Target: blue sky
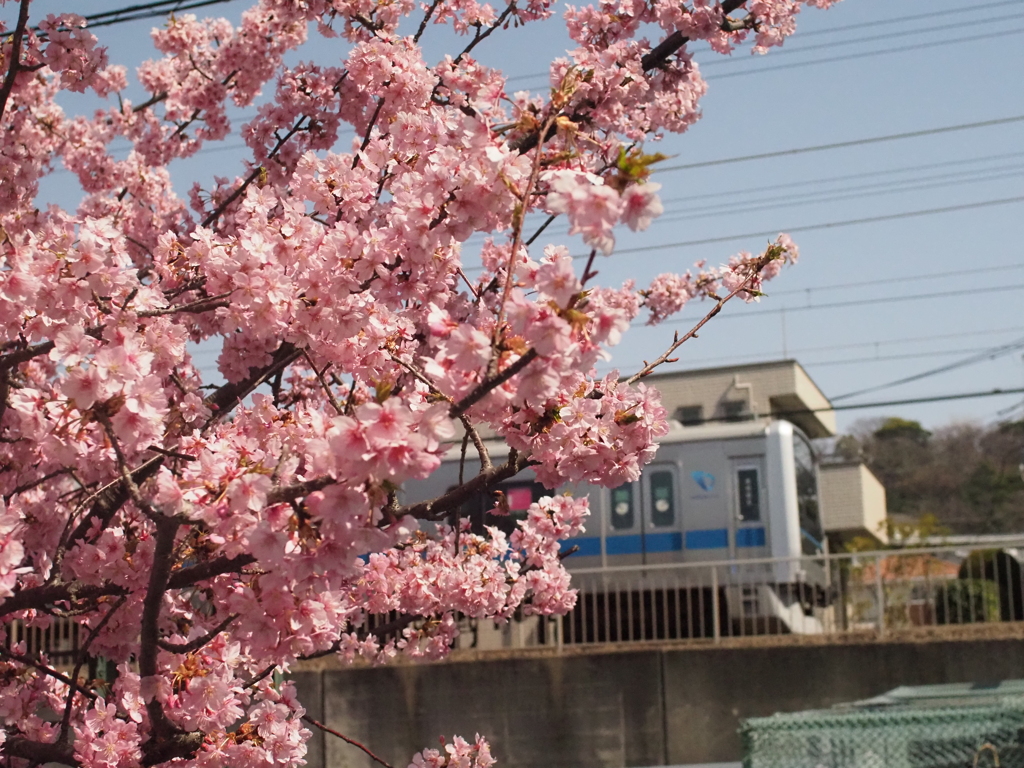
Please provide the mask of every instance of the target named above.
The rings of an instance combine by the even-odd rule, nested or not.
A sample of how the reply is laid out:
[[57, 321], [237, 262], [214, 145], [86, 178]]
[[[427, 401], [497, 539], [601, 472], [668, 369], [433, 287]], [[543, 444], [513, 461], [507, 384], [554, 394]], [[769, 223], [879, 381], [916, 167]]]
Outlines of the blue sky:
[[[616, 283], [632, 277], [641, 285], [663, 271], [682, 271], [699, 258], [718, 264], [737, 251], [762, 249], [768, 237], [733, 235], [790, 230], [802, 251], [801, 263], [769, 286], [768, 297], [753, 305], [732, 304], [699, 337], [682, 347], [675, 368], [697, 368], [791, 357], [799, 360], [829, 397], [880, 387], [836, 402], [872, 402], [1024, 387], [1024, 262], [1021, 239], [1024, 203], [989, 203], [1024, 196], [1024, 121], [809, 153], [657, 173], [667, 213], [645, 233], [620, 233], [618, 254], [600, 261], [601, 281]], [[701, 121], [687, 133], [647, 147], [673, 156], [664, 166], [685, 165], [1024, 115], [1024, 0], [844, 0], [829, 11], [804, 10], [796, 36], [764, 58], [740, 50], [730, 58], [694, 48], [710, 86]], [[506, 70], [515, 89], [544, 89], [546, 63], [571, 45], [557, 19], [496, 35], [478, 50], [480, 60]], [[900, 415], [933, 427], [964, 419], [984, 422], [1024, 416], [1024, 394], [839, 412], [841, 428], [865, 416]], [[614, 364], [626, 373], [659, 354], [675, 329], [685, 330], [703, 314], [695, 305], [675, 325], [634, 329], [615, 353]], [[237, 138], [172, 168], [182, 195], [194, 181], [241, 172], [242, 149]], [[157, 19], [97, 29], [113, 60], [132, 68], [151, 54], [148, 32]], [[73, 207], [77, 195], [70, 174], [56, 174], [43, 188], [41, 199]], [[897, 386], [883, 385], [1002, 347], [1000, 356]], [[344, 56], [343, 42], [318, 40], [294, 58], [335, 61]], [[425, 37], [428, 59], [436, 59], [459, 43], [447, 30], [434, 29]], [[204, 10], [236, 20], [248, 3], [237, 0]], [[94, 13], [130, 4], [97, 0], [75, 3], [77, 12]], [[576, 254], [584, 248], [555, 226], [539, 242], [567, 242]], [[66, 2], [35, 0], [32, 16], [69, 7]], [[886, 220], [825, 228], [819, 225], [880, 217]], [[67, 109], [93, 108], [95, 102], [69, 98]], [[906, 217], [901, 214], [962, 207], [958, 210]], [[0, 13], [9, 20], [17, 8], [10, 2]], [[704, 240], [722, 240], [701, 245], [670, 245]], [[466, 246], [467, 262], [472, 263], [473, 240]]]

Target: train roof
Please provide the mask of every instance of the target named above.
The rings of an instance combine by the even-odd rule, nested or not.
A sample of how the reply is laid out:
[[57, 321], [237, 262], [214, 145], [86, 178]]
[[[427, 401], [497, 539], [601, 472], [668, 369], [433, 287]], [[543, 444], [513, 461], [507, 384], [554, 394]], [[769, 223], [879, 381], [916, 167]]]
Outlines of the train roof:
[[[774, 424], [781, 429], [795, 429], [793, 425], [786, 421], [769, 419], [756, 419], [739, 422], [729, 423], [713, 423], [690, 426], [685, 426], [675, 420], [669, 420], [669, 433], [658, 440], [659, 444], [670, 444], [728, 439], [737, 439], [764, 436]], [[500, 456], [508, 450], [506, 445], [502, 440], [489, 439], [484, 441], [489, 453], [493, 456]], [[461, 459], [461, 442], [450, 445], [443, 458], [444, 461], [455, 461]], [[475, 451], [471, 444], [467, 450], [467, 460], [476, 460]]]

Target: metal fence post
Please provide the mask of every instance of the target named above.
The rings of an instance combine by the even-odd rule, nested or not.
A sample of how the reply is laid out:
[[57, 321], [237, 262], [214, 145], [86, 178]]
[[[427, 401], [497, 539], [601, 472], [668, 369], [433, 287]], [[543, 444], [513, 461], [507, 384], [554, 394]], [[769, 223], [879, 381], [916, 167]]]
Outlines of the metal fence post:
[[876, 598], [878, 614], [877, 622], [879, 636], [885, 635], [885, 607], [884, 592], [882, 574], [882, 555], [875, 555], [875, 576]]
[[719, 643], [721, 638], [720, 627], [720, 609], [717, 567], [712, 567], [712, 608], [713, 630], [713, 638], [715, 643]]

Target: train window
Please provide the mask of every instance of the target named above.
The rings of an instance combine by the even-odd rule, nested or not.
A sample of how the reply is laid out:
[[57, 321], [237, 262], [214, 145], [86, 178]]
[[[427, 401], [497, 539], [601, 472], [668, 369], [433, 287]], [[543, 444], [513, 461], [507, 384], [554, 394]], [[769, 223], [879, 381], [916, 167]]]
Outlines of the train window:
[[797, 496], [803, 553], [807, 555], [817, 554], [823, 550], [823, 530], [821, 522], [815, 467], [815, 458], [813, 450], [806, 439], [802, 435], [794, 434], [794, 453]]
[[737, 481], [739, 501], [739, 519], [744, 522], [754, 522], [761, 520], [760, 501], [760, 492], [758, 476], [758, 470], [754, 468], [738, 469], [737, 476]]
[[673, 525], [675, 521], [674, 508], [674, 486], [672, 473], [667, 471], [650, 473], [650, 487], [652, 507], [651, 522], [653, 526], [661, 527]]
[[[485, 526], [494, 526], [509, 536], [516, 529], [519, 521], [526, 519], [527, 510], [532, 503], [548, 493], [540, 483], [503, 484], [493, 493], [475, 493], [462, 506], [459, 512], [460, 518], [471, 520], [471, 531], [478, 535], [485, 535]], [[452, 514], [448, 519], [449, 524], [454, 524], [456, 515]], [[503, 499], [498, 496], [499, 491]]]
[[612, 528], [618, 530], [634, 528], [635, 519], [632, 483], [627, 483], [616, 488], [611, 491], [611, 520]]

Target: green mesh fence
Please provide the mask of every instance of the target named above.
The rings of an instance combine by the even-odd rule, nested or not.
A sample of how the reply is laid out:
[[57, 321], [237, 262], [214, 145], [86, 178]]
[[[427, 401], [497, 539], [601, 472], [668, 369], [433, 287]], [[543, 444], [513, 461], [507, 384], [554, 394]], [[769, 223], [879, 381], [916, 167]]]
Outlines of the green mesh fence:
[[746, 720], [740, 730], [744, 743], [744, 768], [965, 768], [999, 766], [1003, 768], [1024, 768], [1024, 698], [994, 705], [870, 710], [827, 710], [778, 715]]

